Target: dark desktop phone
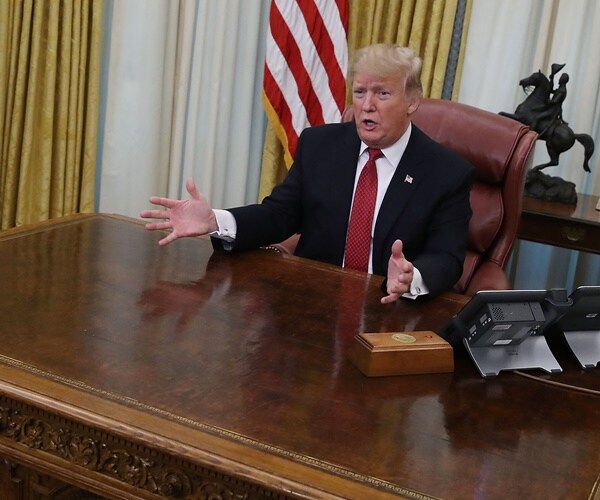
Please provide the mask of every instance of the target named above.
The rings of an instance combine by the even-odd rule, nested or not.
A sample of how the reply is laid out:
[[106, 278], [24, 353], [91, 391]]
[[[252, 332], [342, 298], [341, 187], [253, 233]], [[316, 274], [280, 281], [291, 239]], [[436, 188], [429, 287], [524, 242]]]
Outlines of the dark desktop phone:
[[569, 297], [571, 300], [572, 304], [559, 319], [558, 324], [563, 332], [576, 331], [600, 331], [600, 286], [579, 286]]
[[572, 352], [583, 369], [594, 368], [600, 364], [600, 286], [580, 286], [569, 297], [572, 304], [558, 320], [557, 325]]
[[476, 293], [472, 298], [452, 319], [440, 334], [444, 338], [453, 346], [457, 346], [466, 341], [474, 347], [518, 345], [528, 337], [539, 334], [559, 317], [563, 307], [569, 302], [564, 289], [557, 290], [507, 290], [481, 291]]

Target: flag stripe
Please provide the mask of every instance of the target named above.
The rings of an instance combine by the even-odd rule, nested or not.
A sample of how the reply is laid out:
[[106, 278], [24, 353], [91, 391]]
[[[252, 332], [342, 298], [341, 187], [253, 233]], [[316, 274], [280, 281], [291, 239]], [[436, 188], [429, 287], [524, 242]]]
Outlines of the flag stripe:
[[[302, 53], [310, 49], [306, 44], [306, 40], [302, 40], [304, 25], [298, 22], [297, 13], [292, 11], [298, 6], [288, 2], [286, 16], [292, 16], [293, 21], [289, 25], [279, 11], [276, 1], [271, 10], [271, 31], [274, 39], [288, 67], [282, 66], [282, 76], [291, 79], [282, 83], [291, 85], [294, 79], [298, 94], [305, 106], [309, 123], [322, 121], [323, 117], [319, 99], [311, 82], [311, 78], [303, 62]], [[302, 52], [300, 46], [304, 48]]]
[[[319, 53], [322, 63], [328, 74], [331, 93], [340, 115], [345, 107], [345, 77], [347, 69], [347, 55], [346, 32], [345, 27], [348, 23], [348, 9], [343, 10], [343, 6], [348, 6], [346, 1], [338, 0], [336, 6], [329, 0], [316, 0], [314, 4], [323, 23], [318, 38], [315, 33], [311, 33], [315, 45], [319, 47]], [[334, 44], [334, 40], [341, 40], [344, 42]]]
[[[290, 151], [295, 151], [297, 144], [298, 135], [294, 134], [288, 135], [286, 130], [293, 130], [292, 121], [292, 114], [288, 105], [283, 95], [267, 67], [265, 70], [265, 97], [269, 104], [265, 106], [267, 114], [274, 127], [276, 132], [284, 147], [286, 158], [286, 163], [291, 163]], [[270, 93], [270, 97], [267, 97]]]
[[301, 4], [284, 0], [278, 0], [282, 3], [287, 3], [289, 7], [287, 18], [295, 21], [289, 25], [295, 43], [304, 49], [300, 51], [303, 65], [306, 69], [310, 80], [300, 84], [311, 85], [319, 102], [308, 101], [305, 105], [309, 107], [322, 108], [320, 115], [315, 110], [314, 114], [309, 112], [309, 120], [311, 124], [324, 122], [332, 118], [331, 109], [327, 110], [333, 100], [327, 81], [328, 73], [322, 62], [320, 52], [325, 46], [324, 42], [329, 39], [329, 35], [326, 31], [322, 37], [322, 42], [315, 45], [313, 35], [322, 34], [324, 28], [324, 24], [312, 0], [302, 0]]
[[[286, 59], [280, 51], [278, 45], [273, 41], [270, 45], [272, 45], [271, 52], [279, 57], [272, 62], [270, 60], [265, 66], [265, 75], [268, 70], [271, 77], [271, 81], [265, 83], [265, 89], [269, 98], [273, 98], [272, 105], [276, 112], [284, 101], [289, 108], [295, 111], [290, 123], [290, 128], [285, 128], [286, 132], [298, 135], [305, 128], [307, 121], [307, 112], [304, 105], [305, 100], [302, 98], [292, 71], [286, 63]], [[268, 39], [273, 39], [269, 35]]]
[[269, 21], [269, 32], [267, 38], [263, 90], [263, 100], [269, 119], [286, 150], [286, 164], [290, 164], [296, 148], [298, 136], [305, 127], [339, 120], [345, 104], [345, 75], [347, 67], [347, 49], [346, 36], [349, 12], [348, 0], [272, 0]]

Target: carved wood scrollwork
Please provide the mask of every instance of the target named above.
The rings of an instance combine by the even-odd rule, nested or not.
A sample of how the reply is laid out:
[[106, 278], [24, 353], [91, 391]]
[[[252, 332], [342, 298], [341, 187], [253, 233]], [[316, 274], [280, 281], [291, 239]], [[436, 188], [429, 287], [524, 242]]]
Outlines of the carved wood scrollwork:
[[64, 419], [12, 400], [0, 398], [0, 437], [33, 449], [48, 453], [91, 471], [116, 479], [126, 484], [166, 498], [205, 499], [223, 499], [284, 498], [267, 490], [191, 463], [187, 464], [171, 456], [154, 452], [150, 449]]

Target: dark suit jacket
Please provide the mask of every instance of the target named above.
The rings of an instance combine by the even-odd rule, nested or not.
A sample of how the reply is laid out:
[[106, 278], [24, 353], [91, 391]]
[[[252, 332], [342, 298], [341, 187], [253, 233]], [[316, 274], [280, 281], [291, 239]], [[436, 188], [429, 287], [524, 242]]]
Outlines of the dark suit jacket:
[[[393, 242], [397, 239], [403, 240], [405, 257], [419, 269], [431, 294], [450, 289], [461, 276], [471, 212], [469, 198], [474, 172], [473, 168], [467, 161], [435, 142], [413, 125], [410, 140], [384, 197], [375, 226], [373, 248], [373, 273], [385, 276]], [[285, 180], [260, 204], [230, 209], [237, 221], [237, 233], [234, 251], [250, 249], [282, 241], [296, 232], [302, 233], [295, 254], [336, 265], [342, 265], [360, 143], [354, 122], [312, 127], [304, 130], [300, 136], [295, 160]], [[405, 181], [408, 174], [413, 182]]]

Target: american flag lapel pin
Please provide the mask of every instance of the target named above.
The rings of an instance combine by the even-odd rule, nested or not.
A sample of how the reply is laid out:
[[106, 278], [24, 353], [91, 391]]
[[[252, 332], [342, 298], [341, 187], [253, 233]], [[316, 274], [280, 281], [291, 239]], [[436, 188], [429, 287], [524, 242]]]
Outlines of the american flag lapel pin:
[[404, 181], [406, 183], [412, 184], [413, 180], [412, 176], [411, 176], [407, 174]]

